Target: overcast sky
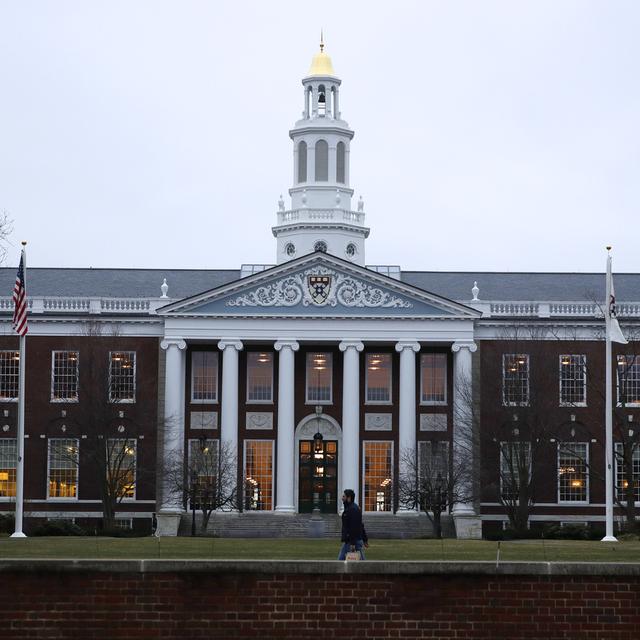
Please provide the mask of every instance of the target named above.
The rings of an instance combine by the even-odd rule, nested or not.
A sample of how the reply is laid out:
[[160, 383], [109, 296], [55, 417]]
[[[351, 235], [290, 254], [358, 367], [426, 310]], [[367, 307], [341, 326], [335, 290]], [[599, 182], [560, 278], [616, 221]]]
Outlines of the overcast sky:
[[197, 268], [238, 268], [241, 263], [275, 263], [276, 242], [271, 233], [279, 195], [292, 185], [292, 151], [288, 131], [303, 110], [301, 85], [324, 27], [326, 47], [342, 84], [341, 112], [356, 133], [351, 149], [351, 186], [364, 197], [370, 234], [366, 247], [367, 264], [397, 264], [415, 270], [603, 271], [606, 244], [613, 244], [615, 271], [640, 270], [640, 1], [578, 0], [432, 2], [280, 1], [18, 1], [0, 0], [0, 208], [15, 220], [8, 262], [16, 263], [20, 239], [28, 240], [30, 266]]

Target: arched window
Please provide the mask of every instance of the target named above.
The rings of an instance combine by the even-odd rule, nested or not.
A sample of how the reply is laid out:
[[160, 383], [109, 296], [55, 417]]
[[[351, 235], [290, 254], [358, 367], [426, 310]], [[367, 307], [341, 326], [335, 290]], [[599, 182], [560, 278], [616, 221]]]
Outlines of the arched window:
[[345, 182], [345, 144], [342, 142], [338, 142], [336, 150], [337, 155], [336, 160], [336, 182], [344, 184]]
[[328, 143], [324, 140], [319, 140], [315, 146], [315, 181], [328, 181]]
[[298, 170], [297, 179], [298, 183], [305, 182], [307, 181], [307, 146], [306, 142], [302, 141], [298, 143]]

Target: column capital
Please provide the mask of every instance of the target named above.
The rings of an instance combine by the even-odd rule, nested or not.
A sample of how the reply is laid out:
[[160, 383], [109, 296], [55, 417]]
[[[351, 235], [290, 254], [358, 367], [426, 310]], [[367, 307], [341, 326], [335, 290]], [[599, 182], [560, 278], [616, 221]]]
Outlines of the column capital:
[[279, 340], [275, 342], [274, 346], [275, 350], [279, 352], [284, 348], [289, 348], [294, 352], [299, 350], [299, 344], [296, 340], [292, 339], [286, 339], [284, 340]]
[[416, 353], [420, 351], [420, 344], [416, 341], [411, 341], [407, 340], [405, 341], [401, 341], [397, 342], [395, 346], [395, 350], [399, 353], [406, 349], [410, 349]]
[[237, 338], [231, 338], [229, 339], [223, 339], [218, 342], [218, 348], [223, 352], [227, 347], [231, 347], [240, 352], [243, 348], [243, 344], [241, 340]]
[[186, 342], [181, 338], [165, 338], [161, 341], [160, 345], [163, 350], [168, 350], [172, 346], [176, 346], [180, 350], [184, 350], [186, 347]]
[[470, 340], [471, 341], [457, 341], [453, 343], [451, 348], [452, 352], [457, 353], [462, 349], [468, 349], [470, 353], [477, 351], [477, 346], [475, 342]]
[[339, 347], [340, 351], [344, 352], [350, 348], [355, 348], [357, 352], [362, 352], [364, 348], [364, 344], [358, 340], [351, 340], [347, 339], [340, 342]]

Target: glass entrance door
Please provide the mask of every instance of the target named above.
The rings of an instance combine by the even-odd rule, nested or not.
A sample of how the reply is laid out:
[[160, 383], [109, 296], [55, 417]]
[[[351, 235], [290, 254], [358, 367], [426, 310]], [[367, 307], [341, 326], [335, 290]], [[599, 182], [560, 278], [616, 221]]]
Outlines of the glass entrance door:
[[314, 506], [318, 507], [321, 513], [337, 513], [337, 491], [338, 441], [321, 441], [321, 451], [314, 451], [314, 442], [310, 440], [301, 440], [299, 444], [299, 513], [312, 513]]

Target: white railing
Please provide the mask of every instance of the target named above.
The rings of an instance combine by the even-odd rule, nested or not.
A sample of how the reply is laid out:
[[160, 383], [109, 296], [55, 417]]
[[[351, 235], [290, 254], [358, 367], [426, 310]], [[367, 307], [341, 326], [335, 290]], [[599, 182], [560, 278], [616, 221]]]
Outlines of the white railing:
[[[157, 309], [172, 301], [168, 298], [127, 298], [105, 297], [96, 298], [84, 297], [28, 297], [28, 309], [31, 314], [63, 313], [90, 314], [150, 314], [154, 315]], [[0, 297], [0, 312], [13, 312], [13, 301], [11, 297]]]
[[497, 302], [495, 303], [490, 303], [490, 310], [491, 316], [537, 316], [539, 311], [539, 307], [537, 303], [523, 302]]
[[345, 222], [350, 224], [363, 225], [365, 217], [364, 212], [358, 212], [340, 208], [330, 209], [313, 209], [301, 208], [292, 210], [282, 211], [278, 211], [278, 225], [290, 224], [300, 222], [328, 221], [333, 222]]
[[[487, 301], [479, 300], [470, 302], [460, 301], [482, 312], [484, 317], [515, 317], [538, 318], [588, 318], [603, 319], [603, 304], [591, 302], [556, 302], [500, 301]], [[640, 318], [640, 303], [620, 303], [616, 305], [618, 317], [623, 320], [627, 318]]]

